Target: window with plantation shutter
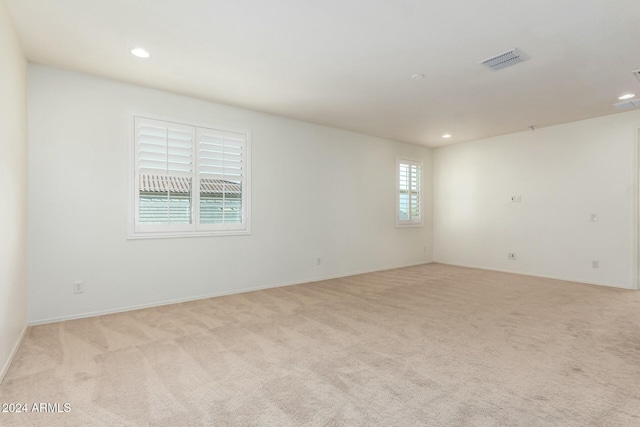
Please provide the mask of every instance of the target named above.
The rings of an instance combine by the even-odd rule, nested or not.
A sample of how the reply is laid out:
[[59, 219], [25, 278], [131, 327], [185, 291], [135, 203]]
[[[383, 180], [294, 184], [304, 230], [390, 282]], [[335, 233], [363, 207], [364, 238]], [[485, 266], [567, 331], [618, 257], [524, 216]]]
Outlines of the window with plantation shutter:
[[134, 117], [134, 163], [132, 237], [163, 237], [191, 235], [236, 234], [249, 232], [249, 133], [231, 131], [140, 117]]
[[397, 181], [396, 226], [422, 226], [422, 161], [398, 158], [397, 163]]

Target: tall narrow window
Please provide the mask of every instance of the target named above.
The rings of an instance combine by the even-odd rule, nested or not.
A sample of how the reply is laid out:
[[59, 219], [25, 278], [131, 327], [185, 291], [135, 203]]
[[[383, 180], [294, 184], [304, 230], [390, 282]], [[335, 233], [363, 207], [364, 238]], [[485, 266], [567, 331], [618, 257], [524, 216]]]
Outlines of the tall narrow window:
[[132, 237], [159, 237], [181, 235], [197, 235], [249, 233], [249, 134], [139, 117], [134, 118], [135, 135], [135, 166], [133, 188], [134, 209]]
[[423, 222], [422, 219], [422, 161], [398, 158], [397, 163], [397, 181], [396, 222], [396, 226], [421, 226]]

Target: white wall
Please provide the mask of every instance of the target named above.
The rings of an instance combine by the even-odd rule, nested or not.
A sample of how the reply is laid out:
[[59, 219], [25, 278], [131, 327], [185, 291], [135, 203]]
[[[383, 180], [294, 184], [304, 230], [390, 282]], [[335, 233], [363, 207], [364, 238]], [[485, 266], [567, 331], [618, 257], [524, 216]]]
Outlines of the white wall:
[[[83, 75], [31, 64], [29, 68], [29, 319], [36, 322], [254, 288], [293, 283], [432, 261], [431, 180], [431, 149], [380, 139]], [[128, 198], [129, 115], [129, 110], [142, 111], [173, 118], [252, 130], [252, 235], [244, 236], [127, 240]], [[424, 160], [427, 216], [423, 229], [395, 229], [395, 168], [398, 154]], [[74, 296], [71, 284], [76, 280], [85, 280], [85, 293]], [[322, 257], [322, 265], [316, 266], [316, 257]]]
[[27, 108], [26, 104], [27, 92], [27, 66], [22, 51], [5, 6], [4, 1], [0, 0], [0, 186], [2, 192], [2, 202], [0, 210], [0, 382], [27, 323], [27, 145]]
[[[635, 286], [634, 267], [635, 200], [637, 191], [636, 159], [637, 130], [640, 125], [640, 110], [626, 113], [571, 123], [441, 148], [434, 150], [434, 259], [439, 262], [471, 266], [631, 288]], [[522, 203], [510, 203], [511, 195], [521, 195]], [[508, 252], [515, 252], [517, 258], [514, 262], [507, 259]], [[592, 269], [592, 260], [600, 260], [600, 269]], [[592, 212], [599, 216], [599, 222], [589, 222]]]

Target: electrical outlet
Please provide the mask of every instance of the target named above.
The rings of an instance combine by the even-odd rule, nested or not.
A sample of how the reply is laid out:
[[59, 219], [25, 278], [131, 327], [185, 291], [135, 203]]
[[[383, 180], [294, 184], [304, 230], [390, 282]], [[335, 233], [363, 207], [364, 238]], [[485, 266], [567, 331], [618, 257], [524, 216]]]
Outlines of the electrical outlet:
[[592, 263], [592, 268], [596, 269], [599, 268], [599, 260], [593, 260]]
[[516, 258], [516, 254], [514, 253], [508, 253], [508, 259], [511, 260], [515, 260]]
[[322, 258], [318, 257], [316, 260], [316, 263], [319, 267], [322, 263]]
[[521, 203], [522, 198], [521, 195], [512, 195], [510, 199], [512, 203]]
[[75, 294], [79, 294], [84, 292], [84, 282], [82, 281], [77, 281], [73, 283], [73, 293]]

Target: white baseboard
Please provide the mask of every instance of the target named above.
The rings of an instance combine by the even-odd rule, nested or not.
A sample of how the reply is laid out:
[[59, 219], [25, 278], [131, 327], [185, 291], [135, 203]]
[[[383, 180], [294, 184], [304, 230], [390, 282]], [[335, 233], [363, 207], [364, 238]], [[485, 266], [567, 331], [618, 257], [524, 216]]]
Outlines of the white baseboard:
[[1, 385], [7, 372], [23, 340], [29, 325], [25, 325], [23, 329], [8, 358], [4, 365], [0, 371], [0, 383]]
[[294, 281], [255, 287], [249, 287], [235, 290], [219, 292], [191, 297], [160, 301], [150, 303], [89, 312], [30, 321], [28, 326], [33, 326], [64, 321], [118, 313], [168, 305], [193, 301], [215, 297], [230, 295], [274, 288], [298, 285], [306, 283], [310, 283], [364, 274], [426, 264], [434, 261], [421, 261], [423, 262], [413, 263], [363, 271], [359, 271], [303, 281]]
[[549, 275], [529, 273], [511, 270], [490, 268], [479, 266], [455, 263], [434, 260], [433, 262], [441, 264], [469, 268], [514, 274], [526, 276], [543, 278], [569, 282], [583, 284], [594, 285], [618, 288], [630, 290], [636, 290], [635, 288], [618, 284], [614, 284], [594, 281], [588, 281], [572, 278], [561, 277]]

